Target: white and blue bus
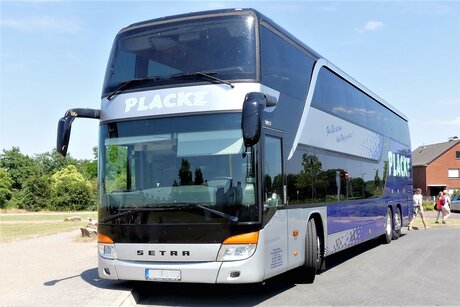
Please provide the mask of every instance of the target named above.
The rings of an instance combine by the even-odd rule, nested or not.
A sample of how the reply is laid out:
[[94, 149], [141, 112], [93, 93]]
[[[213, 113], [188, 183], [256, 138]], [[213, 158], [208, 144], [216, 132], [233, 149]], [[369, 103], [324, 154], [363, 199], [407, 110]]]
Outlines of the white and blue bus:
[[59, 122], [57, 148], [64, 156], [67, 152], [72, 121], [77, 117], [99, 118], [99, 203], [98, 216], [99, 276], [105, 279], [140, 280], [209, 283], [257, 283], [295, 268], [311, 283], [327, 256], [373, 238], [380, 238], [387, 243], [398, 237], [412, 214], [412, 185], [410, 141], [407, 118], [394, 108], [263, 15], [253, 9], [235, 9], [194, 13], [156, 19], [130, 25], [117, 33], [108, 63], [100, 109], [70, 109]]

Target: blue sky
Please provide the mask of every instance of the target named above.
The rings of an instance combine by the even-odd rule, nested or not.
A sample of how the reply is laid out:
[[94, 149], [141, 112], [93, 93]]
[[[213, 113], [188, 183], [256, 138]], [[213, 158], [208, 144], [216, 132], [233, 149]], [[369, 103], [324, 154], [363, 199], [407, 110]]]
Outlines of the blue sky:
[[[424, 1], [339, 2], [325, 1], [164, 1], [4, 1], [0, 1], [0, 150], [18, 146], [23, 154], [32, 155], [47, 152], [55, 147], [57, 120], [71, 107], [99, 108], [101, 89], [108, 57], [114, 37], [121, 28], [135, 22], [176, 14], [210, 9], [252, 7], [262, 12], [347, 73], [408, 116], [413, 149], [421, 145], [444, 142], [454, 135], [460, 137], [460, 1]], [[69, 153], [75, 158], [92, 158], [92, 147], [97, 146], [98, 124], [96, 120], [78, 119], [74, 122]]]

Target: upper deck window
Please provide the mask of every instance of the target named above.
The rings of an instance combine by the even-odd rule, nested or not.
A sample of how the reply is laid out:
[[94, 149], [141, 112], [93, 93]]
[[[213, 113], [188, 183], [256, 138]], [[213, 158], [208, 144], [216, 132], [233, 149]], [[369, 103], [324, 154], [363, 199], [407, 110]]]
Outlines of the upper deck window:
[[261, 28], [261, 80], [263, 84], [268, 86], [292, 97], [303, 100], [306, 95], [314, 62], [312, 58], [303, 51], [292, 44], [286, 39], [281, 37], [263, 25]]
[[140, 26], [123, 31], [116, 37], [107, 69], [103, 92], [103, 96], [108, 94], [124, 83], [130, 80], [157, 76], [156, 81], [136, 84], [137, 88], [141, 87], [182, 83], [194, 81], [191, 79], [171, 78], [173, 74], [203, 72], [210, 73], [217, 78], [227, 80], [252, 80], [256, 78], [256, 65], [255, 18], [247, 15], [232, 15], [216, 17], [206, 17], [198, 19], [192, 19], [167, 23], [163, 22], [150, 25]]

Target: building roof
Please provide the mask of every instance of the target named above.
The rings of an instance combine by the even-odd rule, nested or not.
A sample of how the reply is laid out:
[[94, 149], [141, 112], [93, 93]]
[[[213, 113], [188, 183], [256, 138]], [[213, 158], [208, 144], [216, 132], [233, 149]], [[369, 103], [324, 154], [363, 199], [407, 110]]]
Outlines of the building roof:
[[424, 145], [417, 148], [412, 152], [413, 166], [424, 166], [428, 165], [435, 160], [440, 156], [456, 145], [460, 143], [460, 140], [452, 140], [447, 142], [429, 145]]

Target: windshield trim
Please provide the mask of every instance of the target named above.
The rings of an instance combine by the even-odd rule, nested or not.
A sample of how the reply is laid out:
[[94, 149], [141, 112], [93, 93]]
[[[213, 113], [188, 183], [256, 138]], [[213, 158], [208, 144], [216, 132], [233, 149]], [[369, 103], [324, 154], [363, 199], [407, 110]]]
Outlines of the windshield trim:
[[188, 21], [199, 19], [220, 17], [233, 16], [252, 16], [257, 24], [259, 20], [257, 13], [253, 10], [249, 10], [231, 9], [232, 10], [211, 11], [207, 11], [201, 12], [176, 15], [149, 20], [135, 23], [124, 28], [119, 31], [118, 35], [125, 32], [138, 29], [140, 28], [179, 22]]

